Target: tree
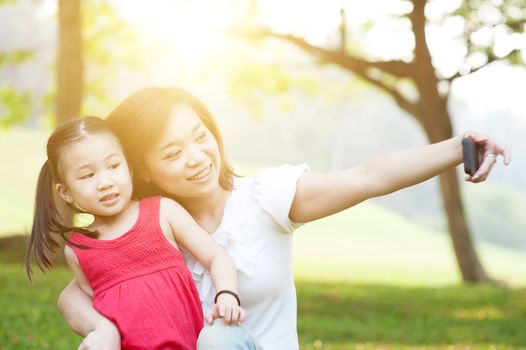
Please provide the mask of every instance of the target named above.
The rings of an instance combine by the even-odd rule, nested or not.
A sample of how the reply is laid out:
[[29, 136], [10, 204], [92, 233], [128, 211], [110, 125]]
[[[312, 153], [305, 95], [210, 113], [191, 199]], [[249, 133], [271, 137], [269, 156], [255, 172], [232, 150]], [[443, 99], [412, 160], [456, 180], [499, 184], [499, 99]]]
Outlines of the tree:
[[[334, 64], [355, 75], [393, 98], [398, 106], [417, 121], [424, 131], [429, 141], [433, 143], [452, 137], [453, 133], [451, 119], [448, 107], [452, 83], [457, 79], [475, 72], [497, 61], [505, 61], [511, 64], [521, 64], [519, 44], [511, 44], [509, 48], [503, 52], [498, 47], [503, 36], [512, 40], [514, 34], [524, 32], [526, 0], [491, 1], [475, 0], [464, 1], [449, 17], [455, 16], [464, 20], [464, 32], [457, 40], [462, 41], [466, 49], [464, 60], [456, 72], [445, 77], [433, 66], [433, 58], [429, 48], [426, 30], [431, 23], [426, 17], [425, 10], [428, 0], [404, 1], [411, 5], [403, 16], [410, 21], [414, 42], [411, 61], [397, 60], [382, 61], [369, 59], [362, 54], [354, 53], [347, 45], [348, 30], [344, 10], [341, 10], [341, 21], [339, 28], [340, 43], [338, 48], [328, 48], [311, 44], [306, 39], [290, 34], [278, 33], [263, 27], [250, 29], [249, 34], [267, 38], [277, 38], [300, 48], [323, 64]], [[483, 268], [477, 255], [466, 219], [456, 170], [452, 169], [440, 175], [440, 186], [450, 234], [460, 271], [465, 282], [479, 283], [492, 281]], [[491, 32], [490, 40], [483, 43], [474, 39], [482, 31]], [[401, 86], [409, 83], [418, 94], [416, 99], [405, 92]]]
[[56, 116], [58, 123], [73, 117], [78, 117], [80, 113], [83, 93], [83, 74], [82, 51], [81, 17], [80, 0], [59, 0], [59, 37], [58, 48], [57, 71]]

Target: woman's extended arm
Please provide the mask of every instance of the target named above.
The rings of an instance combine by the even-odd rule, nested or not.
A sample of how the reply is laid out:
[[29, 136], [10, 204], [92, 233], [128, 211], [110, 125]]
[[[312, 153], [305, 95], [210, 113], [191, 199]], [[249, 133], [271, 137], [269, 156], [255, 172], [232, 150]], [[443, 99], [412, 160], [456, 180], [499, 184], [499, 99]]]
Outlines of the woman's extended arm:
[[495, 162], [495, 158], [487, 155], [502, 155], [507, 166], [511, 159], [510, 152], [501, 142], [494, 138], [480, 133], [471, 131], [438, 143], [393, 152], [382, 155], [355, 167], [345, 170], [327, 173], [304, 173], [298, 182], [295, 196], [293, 200], [289, 214], [290, 219], [295, 222], [308, 222], [325, 217], [351, 207], [367, 199], [388, 194], [403, 188], [411, 186], [424, 181], [462, 163], [462, 150], [461, 141], [464, 136], [468, 136], [478, 144], [482, 161], [478, 171], [473, 177], [467, 177], [466, 181], [477, 182], [485, 180]]
[[95, 349], [102, 350], [120, 350], [120, 333], [115, 325], [96, 311], [93, 307], [91, 298], [86, 292], [85, 294], [74, 278], [62, 292], [59, 297], [57, 304], [59, 309], [70, 328], [76, 333], [85, 337], [78, 349], [81, 350]]

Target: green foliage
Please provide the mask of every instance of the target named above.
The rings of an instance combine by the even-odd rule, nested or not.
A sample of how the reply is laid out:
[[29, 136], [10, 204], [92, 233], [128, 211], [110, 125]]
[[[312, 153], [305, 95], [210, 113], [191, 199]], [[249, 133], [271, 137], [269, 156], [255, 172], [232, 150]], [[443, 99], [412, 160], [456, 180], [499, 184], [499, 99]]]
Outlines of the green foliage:
[[20, 0], [0, 0], [0, 6], [2, 6], [14, 4], [18, 2]]
[[86, 72], [84, 86], [86, 90], [84, 100], [88, 105], [86, 109], [93, 115], [93, 110], [97, 111], [97, 106], [103, 106], [104, 111], [115, 102], [108, 99], [107, 85], [116, 79], [118, 72], [124, 69], [131, 69], [140, 70], [145, 64], [143, 58], [138, 52], [144, 51], [139, 40], [139, 33], [133, 29], [120, 19], [110, 3], [98, 0], [82, 2], [83, 52]]
[[[31, 112], [31, 94], [26, 91], [19, 91], [10, 86], [4, 85], [0, 87], [0, 128], [5, 129], [10, 127], [15, 124], [25, 121], [29, 116]], [[0, 52], [0, 68], [19, 65], [33, 58], [34, 58], [34, 53], [27, 50], [17, 50], [10, 52]], [[4, 5], [5, 3], [0, 2], [0, 6]]]
[[[30, 93], [25, 91], [21, 92], [16, 90], [15, 88], [4, 85], [0, 87], [0, 129], [5, 129], [10, 127], [15, 124], [20, 123], [27, 119], [31, 112], [31, 97]], [[34, 58], [34, 52], [27, 50], [17, 50], [9, 52], [0, 52], [0, 68], [8, 66], [16, 66]], [[0, 7], [16, 4], [19, 0], [0, 0]]]
[[0, 106], [2, 106], [0, 110], [0, 128], [7, 128], [17, 123], [19, 123], [27, 119], [31, 112], [31, 97], [29, 92], [21, 92], [11, 87], [0, 86]]
[[[524, 326], [526, 319], [526, 289], [515, 290], [492, 287], [457, 286], [434, 288], [417, 288], [336, 282], [315, 282], [300, 279], [297, 283], [298, 307], [298, 330], [301, 349], [468, 349], [522, 349], [526, 341]], [[71, 278], [71, 274], [66, 267], [58, 267], [45, 276], [37, 273], [33, 286], [28, 282], [21, 267], [21, 263], [0, 263], [0, 306], [2, 310], [0, 318], [0, 348], [4, 350], [15, 350], [52, 349], [56, 350], [75, 349], [82, 339], [69, 331], [56, 308], [57, 296]]]
[[[468, 54], [478, 52], [484, 52], [489, 59], [495, 59], [494, 47], [500, 36], [506, 35], [508, 38], [515, 33], [523, 33], [526, 22], [526, 0], [508, 0], [496, 1], [470, 0], [468, 1], [463, 1], [458, 9], [451, 15], [457, 15], [462, 16], [465, 21], [465, 31], [463, 36], [469, 50]], [[487, 46], [475, 44], [471, 41], [471, 36], [478, 31], [492, 29], [492, 37]], [[512, 54], [505, 59], [511, 64], [524, 64], [518, 52], [512, 51]], [[512, 48], [518, 50], [523, 49], [519, 46]]]
[[[262, 117], [263, 113], [262, 101], [261, 94], [266, 94], [279, 95], [285, 92], [290, 88], [291, 82], [291, 77], [285, 73], [283, 67], [276, 65], [271, 65], [259, 64], [255, 62], [242, 64], [232, 71], [231, 78], [229, 82], [229, 89], [231, 94], [242, 99], [252, 110], [257, 117]], [[255, 85], [258, 87], [258, 91], [254, 90]], [[281, 100], [285, 107], [286, 102]]]
[[30, 59], [34, 58], [34, 53], [30, 51], [26, 50], [15, 50], [17, 51], [9, 52], [0, 52], [0, 67], [3, 67], [7, 65], [17, 65], [22, 63]]

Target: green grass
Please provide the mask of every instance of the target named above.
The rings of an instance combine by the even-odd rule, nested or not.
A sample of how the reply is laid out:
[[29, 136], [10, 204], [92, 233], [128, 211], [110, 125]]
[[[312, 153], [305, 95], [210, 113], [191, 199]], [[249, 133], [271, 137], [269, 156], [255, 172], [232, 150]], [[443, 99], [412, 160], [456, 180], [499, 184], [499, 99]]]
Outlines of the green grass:
[[[299, 279], [297, 283], [298, 303], [298, 329], [302, 349], [526, 349], [526, 290], [479, 286], [414, 287], [343, 282], [321, 282]], [[25, 349], [75, 349], [81, 339], [69, 331], [55, 307], [57, 295], [72, 276], [66, 267], [58, 267], [46, 276], [37, 273], [34, 285], [28, 284], [20, 264], [0, 263], [0, 309], [0, 350]]]
[[[375, 283], [414, 286], [439, 286], [455, 284], [461, 281], [453, 253], [449, 236], [432, 230], [417, 224], [392, 212], [370, 203], [365, 203], [349, 210], [325, 219], [308, 224], [296, 231], [294, 246], [294, 262], [295, 274], [297, 278], [321, 281], [346, 281], [358, 283]], [[487, 242], [478, 242], [477, 248], [483, 264], [491, 276], [515, 287], [526, 287], [526, 255]]]
[[429, 288], [419, 288], [343, 283], [318, 283], [307, 281], [297, 282], [299, 306], [299, 334], [303, 349], [501, 349], [523, 349], [526, 345], [526, 290], [512, 290], [489, 287], [461, 286]]
[[45, 277], [37, 274], [35, 283], [30, 285], [20, 264], [12, 264], [0, 263], [0, 269], [0, 311], [0, 349], [4, 350], [55, 349], [75, 349], [81, 339], [68, 329], [56, 307], [56, 301], [60, 292], [71, 278], [71, 272], [65, 267], [57, 268]]

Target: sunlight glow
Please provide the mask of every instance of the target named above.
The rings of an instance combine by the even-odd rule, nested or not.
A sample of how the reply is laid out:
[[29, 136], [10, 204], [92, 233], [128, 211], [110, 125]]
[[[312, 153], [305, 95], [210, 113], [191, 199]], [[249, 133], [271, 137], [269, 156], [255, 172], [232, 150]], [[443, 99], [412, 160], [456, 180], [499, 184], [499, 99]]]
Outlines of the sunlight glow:
[[188, 62], [197, 63], [205, 56], [215, 51], [221, 50], [224, 40], [224, 35], [223, 31], [232, 20], [230, 8], [224, 1], [210, 2], [203, 3], [199, 2], [156, 0], [145, 2], [141, 0], [128, 0], [124, 2], [117, 2], [116, 4], [124, 20], [133, 23], [141, 32], [154, 39], [159, 39], [169, 45], [180, 58]]

